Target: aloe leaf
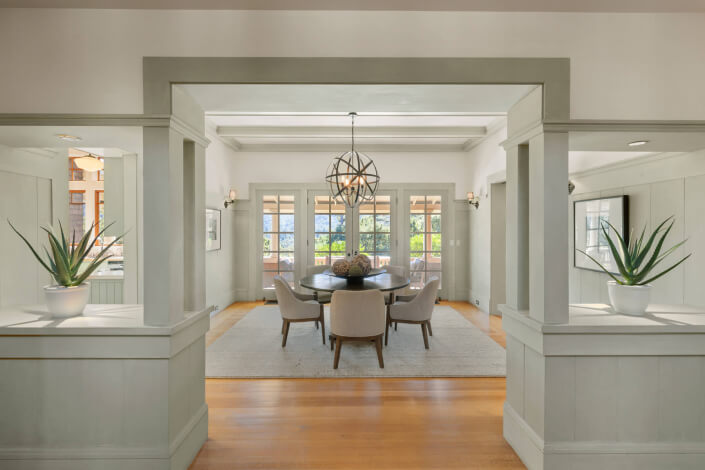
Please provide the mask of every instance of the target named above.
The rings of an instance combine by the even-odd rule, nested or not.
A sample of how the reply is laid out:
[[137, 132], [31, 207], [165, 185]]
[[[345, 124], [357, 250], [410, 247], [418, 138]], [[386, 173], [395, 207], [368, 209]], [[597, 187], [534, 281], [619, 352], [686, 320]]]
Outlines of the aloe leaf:
[[646, 285], [650, 283], [663, 276], [677, 267], [689, 258], [692, 254], [689, 254], [686, 256], [678, 262], [666, 270], [655, 276], [641, 283], [640, 285]]
[[664, 233], [657, 244], [652, 253], [652, 254], [646, 264], [639, 273], [638, 278], [640, 280], [642, 279], [658, 265], [660, 261], [659, 259], [662, 247], [671, 229], [672, 224]]
[[610, 237], [606, 229], [603, 224], [602, 229], [604, 234], [607, 240], [609, 247], [618, 269], [621, 274], [625, 280], [631, 278], [631, 273], [626, 270], [624, 264], [620, 258], [619, 253], [616, 247]]
[[620, 285], [624, 285], [624, 282], [620, 280], [609, 271], [598, 261], [593, 257], [585, 252], [579, 249], [575, 250], [578, 251], [583, 254], [589, 258], [596, 264], [607, 274]]
[[[629, 247], [616, 228], [608, 221], [604, 221], [603, 224], [607, 224], [615, 233], [617, 237], [620, 244], [620, 251], [624, 266], [628, 271], [632, 271], [631, 261], [629, 257]], [[607, 235], [608, 240], [611, 238]]]
[[[88, 248], [82, 253], [80, 255], [77, 266], [80, 267], [83, 262], [89, 253], [91, 248], [96, 245], [95, 243], [105, 231], [116, 222], [111, 222], [113, 223], [108, 224], [104, 229], [99, 232], [93, 240]], [[124, 234], [116, 238], [108, 247], [110, 247], [124, 236]], [[89, 235], [93, 228], [86, 233]]]
[[82, 237], [74, 253], [74, 256], [71, 263], [75, 274], [81, 266], [82, 260], [85, 256], [90, 250], [91, 246], [87, 246], [90, 240], [90, 237], [94, 227], [94, 224], [91, 224], [91, 226]]
[[[635, 268], [638, 268], [646, 257], [650, 250], [657, 236], [660, 232], [662, 228], [672, 217], [670, 217], [663, 221], [652, 234], [649, 238], [645, 247], [639, 254], [635, 262]], [[663, 242], [669, 233], [673, 226], [674, 222], [673, 220], [667, 229], [666, 229], [664, 234], [661, 238], [654, 252], [659, 251], [663, 244]]]
[[60, 285], [67, 286], [71, 286], [71, 277], [67, 262], [65, 258], [65, 253], [62, 253], [59, 242], [49, 230], [43, 228], [48, 234], [49, 242], [56, 268], [57, 279]]
[[8, 219], [8, 223], [12, 229], [25, 243], [29, 248], [34, 256], [47, 271], [53, 276], [55, 276], [55, 272], [45, 263], [28, 240], [14, 227], [12, 223]]

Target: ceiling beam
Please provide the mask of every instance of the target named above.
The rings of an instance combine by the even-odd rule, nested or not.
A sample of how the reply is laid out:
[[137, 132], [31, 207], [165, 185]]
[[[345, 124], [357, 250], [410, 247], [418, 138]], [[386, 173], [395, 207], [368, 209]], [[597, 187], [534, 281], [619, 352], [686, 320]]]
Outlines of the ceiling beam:
[[[346, 126], [220, 126], [217, 129], [217, 134], [222, 137], [247, 138], [350, 138], [351, 128]], [[361, 138], [462, 138], [467, 139], [484, 137], [487, 133], [486, 127], [482, 126], [447, 127], [409, 126], [387, 126], [383, 127], [355, 127], [355, 136]]]

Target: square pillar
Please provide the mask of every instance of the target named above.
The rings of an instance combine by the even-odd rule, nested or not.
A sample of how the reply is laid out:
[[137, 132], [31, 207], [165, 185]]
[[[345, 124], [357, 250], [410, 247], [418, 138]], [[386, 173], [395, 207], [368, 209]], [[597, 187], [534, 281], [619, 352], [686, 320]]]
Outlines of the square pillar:
[[506, 148], [506, 176], [507, 180], [506, 195], [506, 278], [506, 304], [516, 310], [529, 310], [529, 304], [529, 153], [527, 144]]
[[568, 322], [569, 288], [569, 257], [568, 164], [568, 134], [564, 132], [544, 132], [530, 139], [529, 148], [529, 281], [530, 317], [542, 323], [564, 323]]
[[205, 147], [195, 142], [189, 141], [184, 144], [184, 178], [183, 182], [184, 192], [184, 305], [185, 311], [196, 311], [204, 309], [206, 305], [205, 278]]
[[184, 313], [184, 136], [168, 127], [144, 127], [143, 132], [143, 169], [144, 297], [144, 324], [154, 326], [172, 325], [183, 319]]

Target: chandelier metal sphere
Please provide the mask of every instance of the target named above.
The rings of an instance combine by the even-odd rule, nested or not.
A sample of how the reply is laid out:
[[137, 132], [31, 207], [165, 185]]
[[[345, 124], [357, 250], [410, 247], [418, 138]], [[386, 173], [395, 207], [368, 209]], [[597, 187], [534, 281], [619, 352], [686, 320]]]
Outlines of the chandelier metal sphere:
[[363, 153], [356, 151], [354, 145], [354, 119], [357, 113], [350, 113], [352, 121], [351, 142], [351, 150], [346, 152], [339, 156], [334, 158], [329, 167], [325, 179], [329, 183], [332, 199], [342, 199], [349, 207], [354, 208], [364, 201], [372, 200], [376, 192], [380, 178], [373, 160]]

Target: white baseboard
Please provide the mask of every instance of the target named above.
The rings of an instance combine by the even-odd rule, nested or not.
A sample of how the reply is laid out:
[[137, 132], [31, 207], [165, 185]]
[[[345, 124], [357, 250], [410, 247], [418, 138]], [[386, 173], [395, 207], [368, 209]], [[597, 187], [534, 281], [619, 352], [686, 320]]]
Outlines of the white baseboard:
[[545, 442], [512, 407], [509, 403], [505, 401], [503, 417], [503, 435], [529, 470], [562, 470], [566, 469], [577, 470], [622, 470], [626, 468], [638, 468], [642, 470], [655, 470], [672, 469], [693, 470], [705, 468], [705, 442], [626, 442], [574, 441]]

